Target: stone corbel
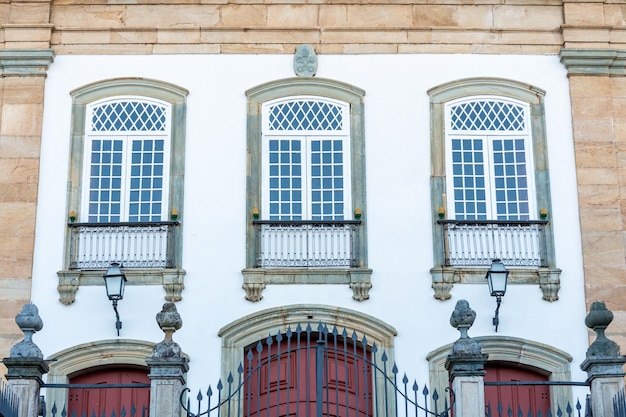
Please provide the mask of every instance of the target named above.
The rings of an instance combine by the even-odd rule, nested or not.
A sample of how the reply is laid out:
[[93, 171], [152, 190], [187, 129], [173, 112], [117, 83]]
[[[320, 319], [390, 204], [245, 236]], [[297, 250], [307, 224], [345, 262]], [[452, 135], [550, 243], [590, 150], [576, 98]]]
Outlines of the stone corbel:
[[559, 300], [558, 294], [560, 287], [560, 277], [561, 269], [541, 269], [538, 271], [539, 277], [539, 285], [542, 291], [543, 295], [543, 300], [550, 301], [550, 302]]
[[432, 287], [434, 291], [434, 298], [443, 301], [447, 300], [451, 298], [451, 290], [455, 281], [455, 271], [445, 268], [433, 268], [430, 270], [432, 278]]
[[263, 298], [262, 293], [266, 286], [264, 279], [265, 272], [262, 270], [249, 269], [244, 271], [244, 282], [242, 286], [246, 293], [245, 299], [252, 302], [256, 302], [261, 300]]
[[182, 274], [180, 270], [176, 270], [172, 272], [167, 271], [163, 273], [163, 287], [166, 293], [165, 299], [170, 302], [176, 302], [182, 300], [182, 292], [184, 288], [184, 270]]
[[371, 280], [371, 270], [360, 270], [356, 271], [350, 271], [350, 281], [349, 286], [353, 292], [353, 299], [357, 301], [364, 301], [369, 299], [369, 291], [372, 287]]
[[57, 288], [59, 293], [59, 300], [62, 304], [67, 305], [72, 304], [75, 300], [76, 292], [78, 291], [79, 285], [80, 271], [75, 271], [63, 270], [57, 272], [59, 279], [59, 283]]

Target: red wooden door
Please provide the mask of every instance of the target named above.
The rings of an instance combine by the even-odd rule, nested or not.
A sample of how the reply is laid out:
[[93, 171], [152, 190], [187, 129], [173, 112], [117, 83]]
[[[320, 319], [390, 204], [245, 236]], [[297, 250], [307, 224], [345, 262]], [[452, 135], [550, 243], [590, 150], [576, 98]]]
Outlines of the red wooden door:
[[[280, 343], [273, 343], [270, 348], [260, 352], [252, 349], [254, 357], [248, 364], [247, 373], [250, 377], [245, 384], [244, 417], [250, 417], [315, 417], [317, 409], [316, 378], [316, 354], [315, 341], [309, 346], [296, 347], [294, 340], [289, 347], [287, 340]], [[372, 372], [368, 364], [371, 354], [361, 347], [354, 347], [351, 342], [347, 344], [348, 350], [344, 349], [343, 341], [329, 341], [324, 350], [322, 372], [322, 393], [321, 398], [322, 414], [326, 417], [365, 417], [372, 416]]]
[[[515, 416], [520, 408], [525, 416], [530, 409], [535, 416], [540, 409], [542, 415], [546, 415], [550, 407], [550, 399], [549, 386], [545, 385], [508, 385], [506, 386], [485, 386], [485, 407], [491, 407], [491, 416], [497, 416], [497, 408], [499, 403], [502, 407], [503, 415], [507, 415], [507, 411], [510, 406]], [[547, 376], [531, 370], [504, 366], [487, 365], [486, 369], [485, 382], [505, 382], [528, 381], [549, 381]]]
[[[126, 411], [126, 415], [130, 415], [131, 407], [135, 407], [138, 416], [142, 416], [142, 408], [146, 409], [146, 415], [149, 408], [149, 388], [134, 388], [70, 388], [68, 398], [68, 415], [73, 415], [72, 411], [77, 416], [85, 415], [90, 416], [94, 413], [99, 416], [103, 414], [109, 417], [114, 409], [117, 416], [124, 407]], [[130, 368], [107, 368], [79, 375], [70, 379], [70, 384], [95, 384], [99, 385], [114, 384], [149, 383], [149, 379], [145, 370]]]

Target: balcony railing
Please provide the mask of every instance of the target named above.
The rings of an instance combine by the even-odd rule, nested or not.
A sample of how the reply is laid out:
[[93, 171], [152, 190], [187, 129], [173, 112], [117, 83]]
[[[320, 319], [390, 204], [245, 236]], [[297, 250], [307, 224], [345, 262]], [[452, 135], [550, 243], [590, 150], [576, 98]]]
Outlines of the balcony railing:
[[524, 267], [547, 267], [545, 230], [547, 221], [482, 221], [460, 220], [439, 220], [443, 235], [443, 254], [445, 261], [445, 266], [463, 266], [474, 267], [489, 266], [493, 259], [501, 259], [505, 265]]
[[119, 263], [125, 268], [174, 268], [174, 231], [179, 226], [179, 222], [150, 222], [148, 223], [70, 223], [70, 269], [101, 269], [106, 268], [113, 262]]
[[257, 267], [274, 268], [311, 267], [352, 267], [358, 264], [355, 253], [358, 246], [360, 221], [253, 221], [260, 235], [260, 246], [257, 250]]

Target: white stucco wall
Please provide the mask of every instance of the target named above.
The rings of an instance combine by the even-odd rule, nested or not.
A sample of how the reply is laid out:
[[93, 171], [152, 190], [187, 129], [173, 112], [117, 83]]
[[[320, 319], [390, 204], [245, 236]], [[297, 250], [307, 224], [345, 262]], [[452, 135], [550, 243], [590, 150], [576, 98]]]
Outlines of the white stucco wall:
[[[458, 332], [448, 324], [457, 299], [467, 299], [478, 315], [470, 336], [494, 335], [491, 319], [496, 305], [484, 285], [454, 285], [451, 301], [435, 301], [431, 287], [432, 247], [430, 188], [430, 123], [428, 89], [447, 82], [470, 77], [500, 77], [534, 85], [547, 91], [545, 102], [553, 210], [549, 217], [553, 223], [558, 267], [562, 268], [560, 300], [550, 303], [542, 300], [538, 285], [510, 285], [501, 308], [499, 335], [526, 338], [553, 346], [572, 355], [573, 380], [585, 379], [579, 368], [587, 346], [582, 265], [567, 74], [556, 56], [420, 55], [320, 55], [317, 76], [346, 82], [365, 90], [367, 204], [369, 267], [373, 268], [371, 299], [356, 303], [348, 286], [311, 285], [267, 286], [263, 300], [255, 304], [244, 300], [241, 269], [245, 267], [246, 187], [246, 90], [265, 82], [294, 76], [291, 55], [179, 55], [175, 56], [58, 56], [50, 67], [46, 83], [42, 151], [32, 301], [38, 305], [45, 327], [34, 339], [46, 355], [89, 341], [116, 338], [113, 312], [103, 287], [80, 287], [74, 304], [67, 307], [58, 301], [56, 272], [62, 269], [66, 211], [71, 110], [70, 91], [90, 83], [118, 77], [143, 77], [169, 82], [188, 89], [185, 189], [183, 267], [187, 272], [182, 301], [176, 304], [185, 324], [173, 337], [190, 357], [189, 385], [194, 390], [215, 384], [220, 372], [220, 340], [216, 333], [222, 326], [252, 312], [288, 304], [323, 304], [354, 309], [376, 317], [399, 330], [395, 345], [396, 358], [401, 370], [424, 384], [429, 376], [425, 354], [458, 338]], [[129, 286], [119, 308], [123, 326], [120, 337], [158, 342], [164, 337], [154, 320], [164, 301], [161, 286]]]

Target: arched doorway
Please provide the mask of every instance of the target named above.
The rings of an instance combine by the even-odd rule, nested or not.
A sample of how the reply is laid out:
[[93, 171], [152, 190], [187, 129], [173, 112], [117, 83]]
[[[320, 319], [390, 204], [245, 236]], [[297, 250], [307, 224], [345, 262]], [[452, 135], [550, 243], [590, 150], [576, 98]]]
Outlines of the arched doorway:
[[351, 416], [358, 417], [367, 417], [373, 415], [373, 389], [372, 382], [374, 374], [371, 363], [371, 353], [369, 348], [357, 340], [328, 332], [323, 333], [311, 332], [310, 330], [289, 332], [257, 342], [246, 347], [246, 381], [244, 385], [244, 393], [243, 416], [248, 417], [258, 417], [270, 415], [278, 417], [323, 415], [329, 417]]
[[[67, 348], [50, 356], [50, 369], [47, 375], [47, 383], [65, 385], [76, 381], [76, 377], [87, 374], [91, 371], [99, 369], [131, 369], [142, 370], [144, 374], [148, 375], [148, 369], [146, 365], [146, 359], [152, 355], [154, 343], [140, 340], [126, 339], [111, 339], [91, 342]], [[56, 408], [59, 413], [68, 407], [69, 401], [69, 389], [65, 387], [61, 388], [46, 388], [44, 392], [47, 415], [52, 415], [52, 409]], [[141, 416], [141, 409], [139, 409], [137, 416]], [[126, 415], [130, 415], [128, 409]]]
[[[89, 370], [86, 372], [69, 378], [69, 383], [76, 386], [69, 388], [68, 399], [68, 415], [113, 415], [112, 411], [117, 415], [148, 415], [150, 391], [149, 387], [134, 387], [129, 384], [150, 384], [147, 369], [123, 367], [103, 367]], [[136, 414], [132, 411], [136, 409]]]
[[[271, 308], [242, 317], [220, 329], [219, 335], [222, 339], [222, 381], [228, 380], [230, 373], [241, 364], [245, 366], [248, 362], [250, 347], [253, 347], [252, 354], [256, 352], [258, 341], [265, 341], [269, 333], [276, 336], [276, 330], [280, 328], [282, 333], [289, 329], [296, 331], [298, 325], [310, 323], [316, 328], [311, 335], [312, 344], [316, 342], [315, 336], [318, 325], [322, 323], [331, 330], [335, 325], [341, 328], [346, 327], [355, 330], [356, 334], [348, 334], [346, 338], [340, 337], [341, 342], [346, 340], [351, 347], [354, 338], [368, 347], [359, 351], [357, 346], [358, 355], [367, 355], [368, 359], [381, 365], [384, 355], [388, 364], [394, 364], [394, 338], [397, 332], [392, 326], [370, 315], [341, 307], [310, 304], [300, 304]], [[366, 388], [362, 385], [360, 390], [363, 396], [368, 388], [371, 397], [391, 398], [394, 391], [386, 389], [385, 379], [379, 375], [373, 378], [373, 386]], [[371, 416], [375, 410], [377, 415], [394, 412], [395, 400], [374, 402], [369, 412]], [[327, 367], [338, 367], [339, 371], [331, 369], [328, 375], [339, 374], [347, 368], [343, 364], [341, 354], [333, 352], [333, 345], [329, 344], [329, 356], [337, 355], [337, 366], [334, 359], [327, 361]], [[278, 372], [278, 363], [281, 373], [288, 372], [282, 361], [278, 361], [274, 372]], [[358, 409], [366, 409], [362, 402]], [[285, 387], [281, 392], [281, 396], [287, 392]], [[292, 351], [296, 339], [292, 339]], [[354, 382], [347, 382], [354, 387]], [[280, 347], [282, 353], [286, 348]], [[241, 409], [243, 414], [243, 403]]]
[[[528, 369], [537, 371], [546, 377], [548, 381], [571, 381], [570, 364], [572, 360], [572, 356], [561, 350], [548, 345], [530, 340], [506, 336], [481, 336], [472, 338], [480, 343], [483, 353], [488, 354], [490, 364], [511, 364], [521, 369]], [[435, 349], [426, 356], [429, 363], [430, 379], [430, 386], [441, 393], [449, 385], [448, 372], [445, 368], [445, 363], [453, 344], [448, 344]], [[549, 398], [552, 410], [563, 409], [569, 404], [573, 404], [572, 386], [563, 385], [551, 385], [547, 387], [550, 394]], [[506, 415], [505, 409], [502, 415]]]
[[[486, 374], [484, 379], [485, 383], [485, 399], [486, 415], [498, 416], [497, 410], [501, 407], [503, 414], [508, 415], [509, 408], [515, 416], [519, 410], [525, 415], [529, 414], [538, 415], [540, 410], [542, 415], [546, 415], [550, 409], [550, 386], [540, 384], [549, 381], [549, 376], [531, 368], [523, 368], [510, 363], [496, 363], [492, 362], [485, 366]], [[491, 385], [487, 383], [525, 383], [534, 382], [538, 384], [527, 385], [523, 384], [517, 385]]]

